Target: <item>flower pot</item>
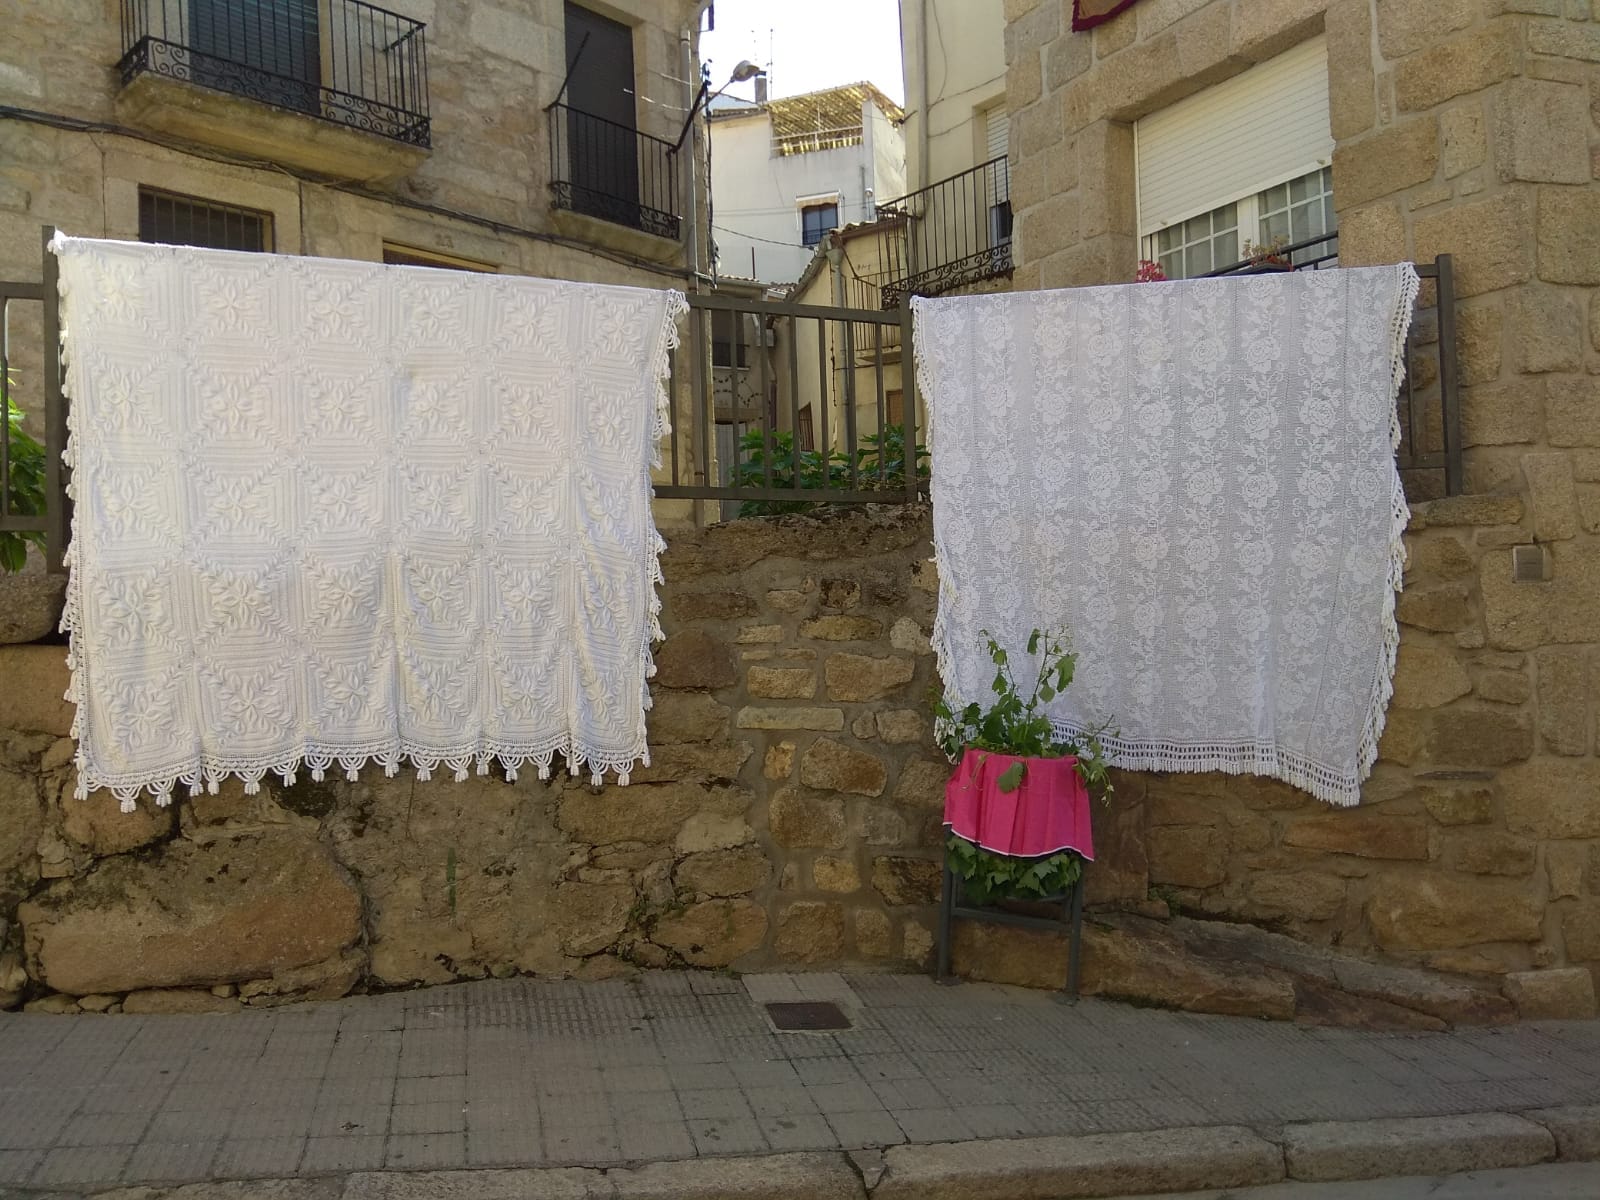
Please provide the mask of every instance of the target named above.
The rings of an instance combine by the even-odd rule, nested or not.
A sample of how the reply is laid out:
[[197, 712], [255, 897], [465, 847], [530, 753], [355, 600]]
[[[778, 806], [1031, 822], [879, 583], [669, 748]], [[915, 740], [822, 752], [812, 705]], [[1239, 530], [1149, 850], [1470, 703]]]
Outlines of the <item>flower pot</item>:
[[[944, 824], [954, 834], [990, 852], [1012, 857], [1033, 858], [1070, 850], [1092, 861], [1093, 853], [1089, 792], [1078, 772], [1076, 758], [1027, 758], [968, 748], [947, 785]], [[1002, 781], [1018, 762], [1023, 766], [1020, 784], [1007, 791]]]

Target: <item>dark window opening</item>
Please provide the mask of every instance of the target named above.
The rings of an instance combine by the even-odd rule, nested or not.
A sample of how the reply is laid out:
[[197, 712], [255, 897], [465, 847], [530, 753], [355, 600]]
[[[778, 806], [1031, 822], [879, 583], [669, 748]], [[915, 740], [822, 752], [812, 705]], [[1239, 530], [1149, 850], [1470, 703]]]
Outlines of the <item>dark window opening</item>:
[[748, 367], [748, 345], [739, 326], [739, 317], [731, 312], [713, 311], [711, 315], [712, 321], [712, 360], [715, 367]]
[[265, 212], [142, 187], [139, 192], [139, 238], [142, 242], [186, 245], [217, 249], [264, 252], [272, 250], [271, 214]]
[[194, 82], [223, 91], [239, 92], [272, 104], [315, 115], [320, 114], [321, 56], [317, 0], [189, 0], [190, 47], [197, 52], [192, 68]]
[[1000, 245], [1011, 241], [1013, 233], [1013, 212], [1009, 200], [993, 204], [990, 209], [990, 237], [991, 245]]
[[800, 450], [807, 452], [815, 450], [815, 442], [814, 425], [811, 405], [807, 404], [800, 409], [797, 436]]
[[498, 268], [485, 263], [385, 243], [382, 252], [383, 264], [413, 266], [486, 273], [495, 273]]
[[803, 245], [813, 247], [820, 243], [824, 235], [838, 226], [838, 204], [835, 202], [805, 206], [801, 209]]

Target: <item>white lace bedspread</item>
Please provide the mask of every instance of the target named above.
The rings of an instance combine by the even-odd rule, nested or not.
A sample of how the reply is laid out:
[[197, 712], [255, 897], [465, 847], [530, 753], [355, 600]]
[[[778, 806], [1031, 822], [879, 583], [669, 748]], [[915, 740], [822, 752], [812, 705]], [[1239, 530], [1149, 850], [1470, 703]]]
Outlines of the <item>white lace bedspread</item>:
[[664, 379], [682, 296], [677, 293], [344, 261], [58, 238], [75, 504], [68, 607], [79, 792], [112, 787], [129, 810], [142, 789], [166, 804], [175, 781], [199, 788], [234, 773], [252, 790], [268, 771], [290, 780], [302, 763], [316, 779], [336, 763], [351, 777], [370, 758], [392, 774], [409, 758], [423, 780], [442, 763], [461, 777], [498, 759], [509, 775], [530, 760], [546, 775], [556, 754], [599, 777], [643, 760], [658, 571], [649, 474], [666, 421]]
[[920, 383], [930, 411], [935, 542], [941, 583], [935, 638], [944, 684], [959, 703], [986, 702], [994, 674], [980, 631], [993, 631], [1030, 685], [1026, 643], [1032, 628], [1069, 628], [1079, 657], [1075, 685], [1046, 707], [1061, 734], [1076, 735], [1110, 722], [1112, 761], [1129, 768], [1262, 774], [1282, 779], [1328, 802], [1354, 804], [1374, 759], [1391, 689], [1406, 507], [1394, 456], [1398, 435], [1395, 400], [1418, 279], [1412, 266], [1399, 266], [913, 301]]

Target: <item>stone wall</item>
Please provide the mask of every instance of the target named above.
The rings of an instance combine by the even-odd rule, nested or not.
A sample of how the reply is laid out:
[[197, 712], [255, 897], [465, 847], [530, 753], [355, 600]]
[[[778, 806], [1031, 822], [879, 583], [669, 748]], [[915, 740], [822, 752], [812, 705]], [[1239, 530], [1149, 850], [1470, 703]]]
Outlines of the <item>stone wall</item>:
[[755, 967], [869, 964], [921, 966], [931, 949], [937, 875], [937, 826], [946, 769], [932, 743], [926, 696], [935, 679], [927, 637], [934, 597], [926, 511], [885, 509], [820, 520], [801, 517], [748, 521], [674, 536], [664, 561], [666, 642], [659, 648], [651, 726], [652, 762], [625, 788], [522, 775], [422, 783], [365, 769], [358, 781], [263, 787], [251, 797], [233, 780], [218, 793], [124, 815], [107, 792], [76, 802], [61, 647], [0, 647], [0, 969], [0, 1007], [53, 991], [95, 1008], [224, 1008], [342, 994], [356, 986], [400, 986], [523, 972], [597, 978], [643, 966]]
[[[1129, 781], [1123, 797], [1143, 810], [1121, 853], [1128, 897], [1143, 887], [1196, 914], [1265, 923], [1301, 939], [1428, 965], [1490, 974], [1569, 964], [1600, 971], [1600, 536], [1600, 7], [1552, 0], [1147, 0], [1089, 34], [1072, 34], [1058, 0], [1007, 0], [1008, 78], [1019, 289], [1128, 281], [1137, 262], [1132, 121], [1325, 31], [1341, 262], [1356, 265], [1455, 256], [1467, 495], [1415, 505], [1396, 691], [1377, 767], [1359, 810], [1331, 813], [1286, 788], [1253, 780], [1149, 776]], [[1544, 564], [1544, 578], [1514, 583], [1511, 551], [1519, 546]]]
[[[62, 648], [0, 646], [0, 1007], [29, 1000], [46, 1007], [226, 1008], [511, 973], [601, 978], [643, 967], [924, 969], [933, 947], [945, 763], [931, 740], [933, 571], [927, 510], [880, 508], [831, 515], [747, 520], [673, 535], [665, 559], [665, 627], [650, 719], [652, 762], [625, 788], [522, 775], [423, 782], [366, 769], [357, 782], [239, 787], [124, 816], [107, 793], [75, 802]], [[1516, 526], [1519, 500], [1471, 498], [1419, 504], [1408, 539], [1412, 557], [1396, 702], [1363, 806], [1333, 810], [1275, 781], [1121, 772], [1114, 800], [1093, 809], [1098, 859], [1088, 874], [1085, 990], [1204, 1010], [1432, 1028], [1460, 1020], [1503, 1020], [1516, 1004], [1545, 1015], [1590, 1012], [1600, 951], [1600, 816], [1592, 758], [1549, 753], [1539, 655], [1456, 647], [1459, 629], [1496, 636], [1463, 547]], [[1059, 938], [964, 924], [957, 943], [957, 969], [984, 978], [1059, 987], [1066, 962]], [[1429, 981], [1412, 968], [1448, 973], [1451, 982]]]

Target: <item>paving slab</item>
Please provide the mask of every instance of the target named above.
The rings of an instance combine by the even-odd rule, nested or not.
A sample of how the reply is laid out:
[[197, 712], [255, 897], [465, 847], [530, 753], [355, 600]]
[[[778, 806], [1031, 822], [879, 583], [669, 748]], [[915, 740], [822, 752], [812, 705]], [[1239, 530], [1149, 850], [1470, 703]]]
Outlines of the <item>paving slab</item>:
[[[1524, 1116], [1549, 1130], [1555, 1138], [1559, 1158], [1570, 1161], [1587, 1162], [1600, 1160], [1600, 1106], [1585, 1106], [1528, 1111]], [[1600, 1197], [1600, 1189], [1595, 1194]]]
[[1127, 1191], [1176, 1191], [1205, 1188], [1233, 1188], [1282, 1180], [1284, 1167], [1281, 1148], [1244, 1127], [1215, 1127], [1132, 1134], [1092, 1135], [1087, 1137], [989, 1140], [942, 1145], [893, 1148], [885, 1153], [885, 1171], [873, 1191], [873, 1200], [1069, 1200], [1114, 1196]]
[[1115, 1200], [1593, 1200], [1600, 1195], [1600, 1163], [1554, 1164], [1467, 1173], [1449, 1176], [1416, 1176], [1356, 1182], [1303, 1183], [1291, 1182], [1249, 1189], [1119, 1197]]
[[[941, 988], [926, 977], [879, 974], [767, 975], [743, 979], [707, 973], [652, 972], [612, 982], [495, 980], [217, 1016], [0, 1014], [0, 1200], [19, 1194], [63, 1196], [145, 1185], [160, 1189], [221, 1179], [399, 1178], [470, 1170], [604, 1169], [608, 1175], [654, 1161], [725, 1160], [813, 1152], [870, 1178], [898, 1145], [901, 1160], [951, 1140], [1062, 1138], [1242, 1125], [1273, 1141], [1280, 1127], [1520, 1111], [1539, 1128], [1516, 1133], [1570, 1159], [1600, 1152], [1600, 1021], [1541, 1022], [1434, 1033], [1379, 1034], [1135, 1008], [1095, 999], [1064, 1005], [1054, 994], [975, 983]], [[761, 1006], [768, 998], [839, 1003], [852, 1020], [843, 1032], [776, 1033]], [[1380, 1144], [1366, 1148], [1387, 1173], [1397, 1169]]]
[[1556, 1142], [1549, 1128], [1507, 1113], [1478, 1113], [1452, 1116], [1309, 1124], [1288, 1127], [1283, 1131], [1285, 1160], [1289, 1178], [1306, 1181], [1375, 1179], [1387, 1176], [1444, 1175], [1483, 1169], [1523, 1166], [1548, 1161], [1556, 1157]]

